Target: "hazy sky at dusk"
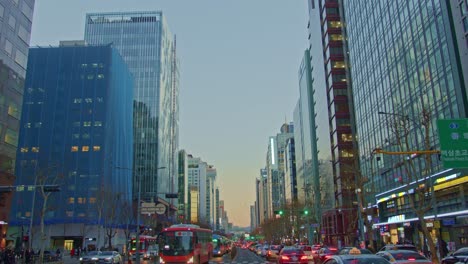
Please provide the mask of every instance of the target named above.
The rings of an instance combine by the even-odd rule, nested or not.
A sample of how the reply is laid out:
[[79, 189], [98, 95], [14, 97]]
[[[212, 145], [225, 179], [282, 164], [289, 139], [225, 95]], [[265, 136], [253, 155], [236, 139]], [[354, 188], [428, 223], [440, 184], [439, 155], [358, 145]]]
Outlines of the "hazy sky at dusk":
[[250, 207], [255, 199], [255, 180], [261, 168], [265, 166], [268, 137], [277, 134], [285, 118], [289, 123], [298, 97], [297, 71], [304, 51], [307, 46], [307, 0], [36, 0], [31, 42], [31, 46], [58, 45], [59, 40], [70, 40], [83, 39], [85, 14], [89, 12], [133, 11], [162, 10], [172, 33], [177, 35], [177, 54], [181, 62], [180, 89], [180, 148], [216, 167], [218, 174], [218, 184], [230, 221], [237, 225], [246, 226], [250, 224]]

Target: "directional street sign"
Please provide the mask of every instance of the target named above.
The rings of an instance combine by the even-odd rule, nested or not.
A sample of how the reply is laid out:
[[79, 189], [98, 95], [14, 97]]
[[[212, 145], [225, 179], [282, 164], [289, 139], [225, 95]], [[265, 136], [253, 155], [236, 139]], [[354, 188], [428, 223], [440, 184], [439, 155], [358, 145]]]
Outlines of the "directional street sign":
[[141, 214], [154, 214], [156, 211], [156, 206], [154, 202], [153, 203], [149, 202], [142, 202], [141, 205], [140, 210]]
[[160, 203], [156, 205], [156, 211], [155, 209], [156, 214], [157, 214], [161, 215], [165, 213], [166, 209], [166, 206], [164, 204]]
[[445, 120], [438, 120], [437, 124], [439, 132], [439, 137], [441, 148], [441, 158], [443, 162], [445, 168], [468, 168], [468, 119], [447, 119]]

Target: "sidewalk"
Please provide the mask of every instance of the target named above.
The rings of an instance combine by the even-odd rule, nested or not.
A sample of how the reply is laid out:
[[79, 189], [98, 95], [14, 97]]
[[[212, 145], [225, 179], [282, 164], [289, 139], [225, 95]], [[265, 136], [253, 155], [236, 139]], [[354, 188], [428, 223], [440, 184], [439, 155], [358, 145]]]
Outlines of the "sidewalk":
[[62, 264], [60, 263], [67, 264], [79, 264], [79, 258], [74, 257], [72, 258], [69, 254], [65, 254], [62, 256], [62, 260], [57, 262], [52, 262], [50, 263], [55, 263], [60, 264], [58, 263]]

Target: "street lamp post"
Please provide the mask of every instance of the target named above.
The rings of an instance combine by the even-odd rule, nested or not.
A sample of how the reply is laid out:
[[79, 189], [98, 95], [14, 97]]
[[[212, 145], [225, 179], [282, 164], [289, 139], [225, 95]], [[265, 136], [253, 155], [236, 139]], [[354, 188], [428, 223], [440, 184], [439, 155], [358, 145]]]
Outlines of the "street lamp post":
[[[140, 224], [141, 204], [141, 177], [142, 176], [138, 175], [138, 189], [137, 208], [137, 230], [135, 239], [136, 241], [136, 259], [135, 263], [138, 264], [140, 264]], [[157, 170], [163, 169], [167, 168], [163, 166], [164, 167], [158, 167]]]
[[362, 207], [361, 190], [362, 189], [358, 188], [354, 191], [356, 191], [358, 202], [358, 211], [359, 231], [359, 235], [362, 243], [364, 241], [365, 243], [364, 230], [362, 215]]

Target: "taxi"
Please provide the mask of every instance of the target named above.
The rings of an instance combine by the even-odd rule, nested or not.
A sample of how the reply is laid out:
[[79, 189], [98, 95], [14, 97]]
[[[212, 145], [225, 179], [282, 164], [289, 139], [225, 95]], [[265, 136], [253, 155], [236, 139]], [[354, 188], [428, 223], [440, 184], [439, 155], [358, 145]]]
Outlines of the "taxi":
[[358, 264], [362, 263], [369, 264], [388, 264], [391, 263], [384, 258], [380, 256], [368, 254], [361, 254], [361, 250], [357, 248], [352, 248], [347, 255], [335, 255], [331, 256], [322, 263], [327, 264]]

